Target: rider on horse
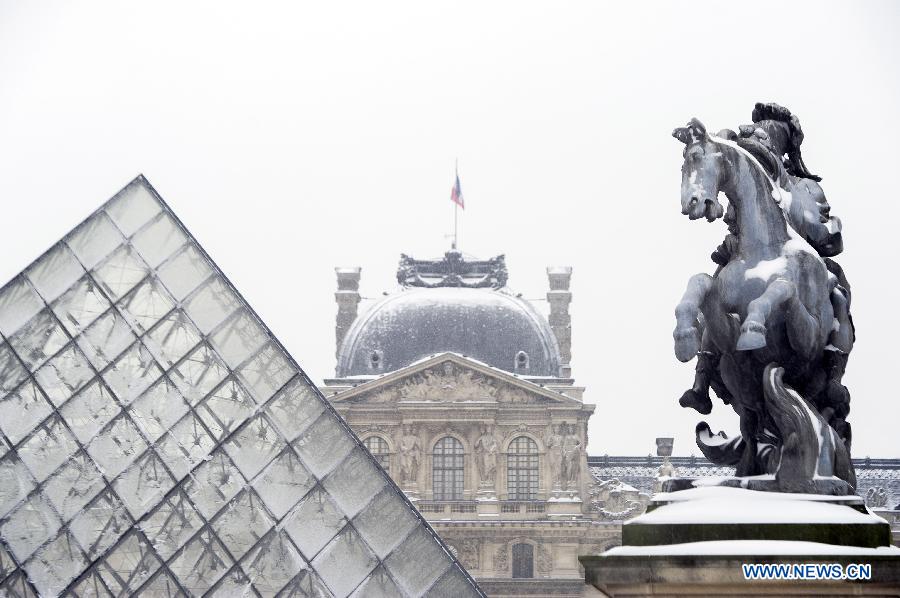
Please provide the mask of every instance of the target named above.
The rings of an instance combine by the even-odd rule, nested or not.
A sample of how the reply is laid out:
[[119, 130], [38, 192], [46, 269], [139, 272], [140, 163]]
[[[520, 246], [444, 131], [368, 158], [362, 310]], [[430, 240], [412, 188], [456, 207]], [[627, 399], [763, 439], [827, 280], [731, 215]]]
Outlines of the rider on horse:
[[[853, 339], [852, 323], [849, 318], [849, 286], [839, 266], [829, 258], [842, 250], [839, 220], [830, 216], [830, 209], [818, 184], [819, 178], [809, 172], [804, 163], [800, 151], [803, 135], [798, 119], [786, 109], [776, 104], [757, 104], [753, 112], [753, 124], [740, 127], [740, 135], [728, 130], [720, 132], [717, 137], [747, 152], [771, 179], [782, 199], [776, 198], [773, 190], [774, 201], [781, 205], [787, 225], [796, 231], [826, 266], [832, 277], [833, 290], [831, 300], [837, 325], [831, 335], [824, 355], [813, 369], [820, 368], [824, 388], [817, 383], [808, 388], [808, 397], [829, 424], [834, 428], [845, 445], [849, 446], [850, 430], [845, 419], [849, 410], [849, 395], [841, 380]], [[704, 335], [699, 351], [694, 387], [683, 394], [680, 403], [686, 407], [691, 407], [708, 414], [712, 406], [708, 392], [710, 386], [727, 405], [734, 399], [723, 381], [720, 371], [721, 352]], [[729, 228], [729, 235], [713, 254], [712, 259], [718, 266], [716, 277], [737, 253], [739, 232], [733, 206], [729, 206], [723, 217]], [[701, 331], [707, 327], [702, 312], [697, 320]]]

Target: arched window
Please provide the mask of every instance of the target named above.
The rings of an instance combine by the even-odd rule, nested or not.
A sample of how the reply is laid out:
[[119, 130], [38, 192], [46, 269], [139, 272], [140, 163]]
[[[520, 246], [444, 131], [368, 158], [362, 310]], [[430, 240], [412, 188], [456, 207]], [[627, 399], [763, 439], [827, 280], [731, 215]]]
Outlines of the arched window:
[[524, 435], [516, 438], [510, 443], [507, 458], [507, 487], [509, 500], [533, 500], [537, 499], [539, 483], [539, 459], [537, 443]]
[[371, 436], [363, 441], [364, 446], [369, 450], [386, 472], [390, 473], [390, 457], [388, 444], [386, 440], [378, 436]]
[[527, 543], [520, 543], [512, 545], [512, 578], [533, 578], [533, 559], [534, 549], [532, 545]]
[[464, 472], [464, 450], [460, 441], [452, 437], [444, 437], [435, 444], [433, 451], [433, 494], [434, 500], [461, 500], [463, 496]]

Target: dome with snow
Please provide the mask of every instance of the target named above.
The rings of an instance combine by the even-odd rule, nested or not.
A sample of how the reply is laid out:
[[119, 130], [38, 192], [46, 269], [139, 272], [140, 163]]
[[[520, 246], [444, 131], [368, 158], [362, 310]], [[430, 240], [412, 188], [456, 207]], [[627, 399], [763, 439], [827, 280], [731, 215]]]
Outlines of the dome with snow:
[[[374, 375], [394, 371], [435, 353], [452, 352], [467, 356], [503, 370], [527, 376], [542, 377], [558, 377], [561, 360], [556, 338], [546, 318], [537, 312], [529, 302], [505, 289], [506, 273], [502, 257], [485, 262], [452, 261], [459, 253], [449, 252], [443, 261], [417, 261], [404, 256], [398, 278], [404, 289], [381, 300], [354, 320], [338, 349], [337, 376]], [[478, 264], [488, 264], [479, 271]]]

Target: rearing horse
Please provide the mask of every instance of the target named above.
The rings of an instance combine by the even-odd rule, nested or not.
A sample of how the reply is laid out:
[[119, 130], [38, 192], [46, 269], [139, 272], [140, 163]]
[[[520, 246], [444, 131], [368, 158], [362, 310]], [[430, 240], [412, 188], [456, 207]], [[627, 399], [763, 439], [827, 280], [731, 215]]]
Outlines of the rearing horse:
[[754, 157], [731, 141], [709, 135], [702, 123], [693, 118], [687, 127], [676, 129], [672, 134], [686, 145], [682, 170], [681, 211], [692, 220], [705, 217], [710, 223], [726, 214], [717, 197], [720, 191], [729, 199], [738, 244], [729, 261], [714, 277], [704, 273], [693, 276], [676, 310], [675, 353], [680, 362], [690, 361], [701, 348], [701, 341], [711, 343], [722, 356], [719, 366], [723, 383], [734, 399], [732, 404], [740, 419], [743, 453], [737, 465], [737, 476], [770, 473], [771, 465], [761, 462], [758, 443], [771, 444], [781, 439], [771, 437], [774, 427], [766, 412], [763, 394], [763, 371], [768, 364], [777, 363], [786, 367], [786, 377], [801, 377], [820, 361], [835, 321], [830, 295], [836, 284], [818, 253], [786, 223], [782, 204], [790, 203], [790, 194], [774, 183]]
[[[829, 337], [829, 343], [836, 351], [828, 351], [828, 357], [823, 365], [828, 373], [826, 386], [813, 391], [810, 396], [826, 417], [843, 432], [842, 436], [849, 445], [850, 429], [845, 419], [849, 408], [849, 393], [841, 383], [841, 377], [854, 341], [854, 333], [850, 310], [850, 286], [842, 269], [831, 257], [841, 252], [843, 247], [840, 220], [830, 214], [830, 207], [817, 180], [796, 177], [788, 172], [783, 162], [782, 155], [796, 153], [797, 149], [789, 135], [791, 127], [780, 120], [761, 120], [756, 129], [742, 125], [740, 138], [734, 131], [723, 129], [716, 136], [736, 143], [756, 159], [779, 188], [789, 190], [790, 204], [781, 206], [789, 227], [793, 229], [821, 255], [828, 270], [837, 277], [838, 283], [830, 297], [838, 324]], [[698, 358], [693, 386], [682, 395], [679, 402], [682, 406], [693, 408], [704, 415], [710, 413], [712, 406], [708, 391], [712, 386], [719, 397], [727, 403], [732, 399], [715, 374], [719, 357], [716, 349], [707, 342], [702, 345]], [[721, 267], [726, 266], [738, 238], [730, 233], [712, 255], [713, 261]], [[734, 227], [734, 210], [732, 205], [723, 218], [730, 228]]]

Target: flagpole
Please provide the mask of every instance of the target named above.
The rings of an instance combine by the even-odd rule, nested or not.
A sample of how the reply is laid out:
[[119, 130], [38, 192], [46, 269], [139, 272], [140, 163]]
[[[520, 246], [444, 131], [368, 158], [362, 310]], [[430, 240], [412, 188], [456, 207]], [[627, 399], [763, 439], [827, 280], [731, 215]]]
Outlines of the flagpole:
[[[453, 238], [452, 249], [456, 250], [458, 241], [458, 209], [459, 207], [458, 202], [454, 201], [454, 231]], [[458, 157], [455, 160], [455, 175], [457, 181], [458, 179]]]
[[452, 249], [457, 249], [457, 237], [458, 215], [458, 204], [454, 203], [454, 229]]

